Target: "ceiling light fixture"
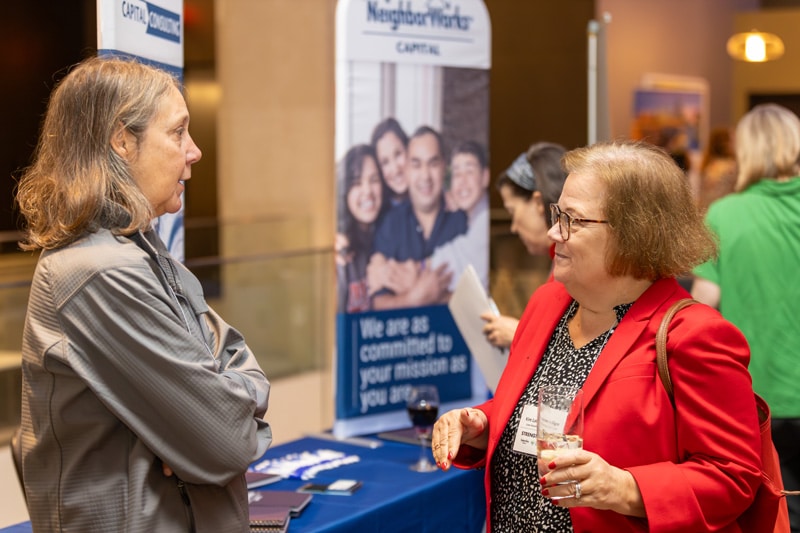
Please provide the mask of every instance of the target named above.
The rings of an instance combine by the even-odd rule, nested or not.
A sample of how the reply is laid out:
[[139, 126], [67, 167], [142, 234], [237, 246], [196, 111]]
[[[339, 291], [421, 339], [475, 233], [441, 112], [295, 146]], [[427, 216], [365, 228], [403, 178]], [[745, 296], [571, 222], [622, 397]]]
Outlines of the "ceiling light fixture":
[[775, 34], [760, 32], [756, 30], [747, 32], [738, 33], [732, 36], [727, 42], [727, 50], [730, 56], [735, 59], [751, 62], [763, 62], [778, 59], [783, 55], [785, 48], [782, 40]]

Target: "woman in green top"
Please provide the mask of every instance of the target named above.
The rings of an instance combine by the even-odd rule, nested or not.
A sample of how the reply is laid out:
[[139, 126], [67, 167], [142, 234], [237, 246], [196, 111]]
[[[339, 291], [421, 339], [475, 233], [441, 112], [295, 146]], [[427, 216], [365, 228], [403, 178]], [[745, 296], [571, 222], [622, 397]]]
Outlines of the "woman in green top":
[[[784, 485], [788, 489], [800, 489], [800, 348], [800, 285], [797, 281], [800, 270], [800, 149], [800, 119], [790, 110], [774, 104], [763, 104], [755, 107], [740, 120], [735, 134], [738, 169], [736, 192], [712, 203], [706, 217], [707, 223], [719, 238], [719, 257], [695, 268], [692, 295], [702, 302], [719, 307], [722, 314], [742, 330], [751, 346], [750, 370], [754, 390], [764, 397], [771, 406], [773, 439], [780, 455]], [[788, 498], [792, 532], [800, 532], [800, 499]]]

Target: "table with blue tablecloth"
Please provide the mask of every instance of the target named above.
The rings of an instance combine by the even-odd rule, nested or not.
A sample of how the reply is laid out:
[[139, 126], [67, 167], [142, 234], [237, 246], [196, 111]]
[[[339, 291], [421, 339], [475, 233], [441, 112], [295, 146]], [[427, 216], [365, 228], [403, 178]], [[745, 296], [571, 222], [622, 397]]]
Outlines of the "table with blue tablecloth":
[[[373, 448], [335, 440], [313, 437], [306, 437], [271, 448], [255, 465], [266, 459], [275, 459], [298, 453], [331, 450], [343, 453], [348, 457], [357, 456], [359, 461], [317, 472], [311, 481], [324, 484], [340, 479], [355, 479], [363, 482], [363, 486], [350, 496], [316, 494], [300, 516], [290, 519], [289, 533], [316, 532], [341, 533], [357, 531], [389, 533], [394, 532], [481, 532], [485, 521], [485, 504], [483, 482], [483, 471], [466, 471], [453, 468], [447, 472], [416, 473], [408, 467], [418, 459], [420, 451], [419, 446], [382, 440], [379, 447]], [[295, 490], [309, 481], [288, 478], [255, 490]], [[25, 523], [0, 529], [0, 533], [31, 533], [30, 523]]]

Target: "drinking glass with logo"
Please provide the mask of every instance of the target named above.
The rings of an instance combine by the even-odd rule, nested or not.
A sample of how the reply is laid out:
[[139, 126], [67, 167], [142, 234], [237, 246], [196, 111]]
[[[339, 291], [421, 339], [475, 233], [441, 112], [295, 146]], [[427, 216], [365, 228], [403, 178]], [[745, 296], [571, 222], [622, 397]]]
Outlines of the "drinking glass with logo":
[[538, 400], [537, 429], [537, 453], [540, 464], [547, 464], [560, 454], [568, 450], [581, 449], [583, 445], [583, 392], [580, 388], [548, 385], [540, 388]]
[[434, 385], [419, 385], [411, 387], [407, 400], [407, 410], [412, 423], [420, 440], [421, 451], [419, 460], [409, 468], [418, 472], [427, 472], [436, 471], [436, 467], [428, 458], [428, 453], [426, 442], [430, 437], [432, 428], [437, 418], [439, 405], [438, 388]]

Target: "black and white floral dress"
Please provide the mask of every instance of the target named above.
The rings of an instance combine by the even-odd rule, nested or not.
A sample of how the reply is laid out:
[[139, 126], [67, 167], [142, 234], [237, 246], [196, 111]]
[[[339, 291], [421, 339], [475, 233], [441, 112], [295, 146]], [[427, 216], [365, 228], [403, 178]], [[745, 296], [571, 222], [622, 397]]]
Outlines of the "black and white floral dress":
[[[586, 379], [602, 349], [615, 329], [616, 325], [579, 349], [574, 348], [568, 329], [568, 323], [579, 307], [575, 300], [568, 308], [554, 331], [543, 357], [526, 389], [521, 396], [499, 442], [490, 466], [492, 500], [490, 512], [490, 521], [493, 533], [548, 532], [564, 533], [573, 531], [569, 512], [566, 508], [554, 506], [549, 499], [541, 495], [536, 456], [512, 450], [523, 408], [529, 404], [535, 404], [540, 386], [545, 384], [581, 387]], [[618, 324], [631, 307], [630, 303], [615, 307]]]

